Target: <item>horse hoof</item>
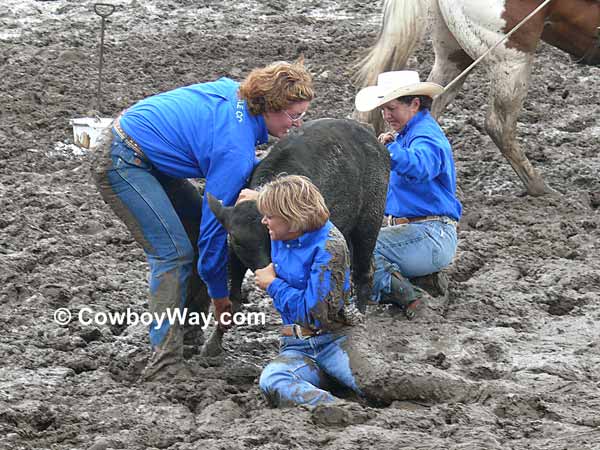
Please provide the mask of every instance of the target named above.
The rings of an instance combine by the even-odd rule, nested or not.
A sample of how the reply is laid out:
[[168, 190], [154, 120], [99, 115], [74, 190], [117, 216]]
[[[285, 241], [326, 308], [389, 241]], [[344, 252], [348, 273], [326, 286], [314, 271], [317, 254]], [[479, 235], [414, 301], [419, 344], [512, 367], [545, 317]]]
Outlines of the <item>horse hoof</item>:
[[519, 196], [524, 197], [526, 196], [539, 197], [547, 195], [558, 197], [562, 196], [562, 194], [554, 189], [545, 184], [542, 180], [541, 182], [533, 182], [526, 185], [526, 190], [522, 192]]

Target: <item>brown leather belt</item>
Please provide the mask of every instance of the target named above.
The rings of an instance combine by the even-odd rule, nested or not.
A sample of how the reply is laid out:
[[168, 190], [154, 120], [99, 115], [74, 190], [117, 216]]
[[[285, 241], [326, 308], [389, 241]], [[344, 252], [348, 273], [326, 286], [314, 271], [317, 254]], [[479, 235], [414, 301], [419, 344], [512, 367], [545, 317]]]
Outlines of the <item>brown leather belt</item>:
[[139, 146], [131, 137], [126, 134], [120, 125], [120, 121], [122, 114], [121, 114], [114, 120], [113, 127], [118, 136], [122, 139], [126, 146], [127, 146], [136, 153], [136, 155], [142, 159], [147, 160], [144, 153]]
[[307, 339], [316, 336], [320, 334], [319, 330], [316, 331], [302, 327], [296, 324], [292, 325], [286, 325], [281, 328], [281, 336], [290, 337], [294, 337], [298, 339]]
[[416, 222], [433, 221], [440, 221], [451, 224], [457, 225], [456, 221], [446, 216], [429, 216], [407, 217], [396, 217], [389, 215], [385, 216], [383, 221], [385, 226], [392, 226], [412, 223]]

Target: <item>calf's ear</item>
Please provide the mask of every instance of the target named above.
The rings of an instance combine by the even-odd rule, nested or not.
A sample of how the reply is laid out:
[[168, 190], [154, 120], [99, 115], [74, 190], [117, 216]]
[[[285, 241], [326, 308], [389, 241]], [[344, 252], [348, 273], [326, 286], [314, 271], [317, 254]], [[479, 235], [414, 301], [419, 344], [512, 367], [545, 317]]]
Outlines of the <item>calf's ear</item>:
[[230, 230], [231, 218], [233, 211], [233, 207], [224, 207], [220, 201], [207, 191], [207, 197], [209, 206], [211, 210], [217, 219], [229, 233]]

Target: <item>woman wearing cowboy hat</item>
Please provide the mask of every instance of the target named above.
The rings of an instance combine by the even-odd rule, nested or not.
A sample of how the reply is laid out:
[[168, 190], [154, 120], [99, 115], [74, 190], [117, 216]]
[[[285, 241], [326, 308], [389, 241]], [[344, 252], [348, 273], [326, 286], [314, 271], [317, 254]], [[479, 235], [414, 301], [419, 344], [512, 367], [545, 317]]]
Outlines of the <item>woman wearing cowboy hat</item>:
[[397, 304], [404, 308], [408, 319], [412, 318], [422, 304], [423, 292], [412, 284], [408, 279], [424, 287], [433, 287], [431, 294], [439, 294], [447, 289], [447, 281], [440, 277], [439, 271], [450, 264], [456, 251], [457, 243], [456, 224], [460, 218], [462, 207], [456, 196], [456, 175], [451, 147], [444, 133], [429, 111], [433, 97], [443, 92], [443, 87], [434, 83], [420, 82], [418, 73], [413, 71], [395, 71], [382, 73], [378, 76], [377, 85], [364, 88], [358, 94], [355, 101], [357, 110], [364, 112], [379, 108], [384, 119], [394, 131], [379, 136], [380, 142], [386, 145], [391, 157], [391, 171], [386, 204], [384, 225], [389, 225], [381, 229], [374, 253], [375, 269], [373, 300]]

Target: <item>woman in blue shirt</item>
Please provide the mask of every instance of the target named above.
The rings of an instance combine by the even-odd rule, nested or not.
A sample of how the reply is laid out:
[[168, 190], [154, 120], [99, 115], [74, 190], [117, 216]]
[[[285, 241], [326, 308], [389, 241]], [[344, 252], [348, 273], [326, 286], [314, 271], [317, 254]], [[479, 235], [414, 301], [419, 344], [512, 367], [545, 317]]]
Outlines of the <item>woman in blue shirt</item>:
[[266, 267], [255, 271], [256, 283], [272, 297], [274, 306], [280, 314], [283, 322], [280, 355], [266, 366], [260, 377], [260, 388], [274, 406], [287, 406], [299, 404], [316, 405], [335, 402], [337, 398], [325, 389], [323, 379], [330, 378], [360, 394], [352, 373], [349, 355], [344, 349], [348, 339], [345, 332], [362, 318], [350, 298], [350, 264], [348, 249], [344, 237], [329, 220], [329, 212], [319, 191], [306, 177], [291, 175], [278, 178], [262, 188], [257, 199], [258, 209], [263, 215], [263, 222], [268, 228], [272, 243], [271, 250], [272, 263]]
[[432, 97], [442, 92], [443, 88], [437, 84], [419, 81], [418, 73], [413, 71], [382, 72], [378, 77], [377, 85], [363, 88], [356, 97], [356, 108], [360, 111], [370, 111], [379, 107], [384, 118], [393, 131], [379, 136], [380, 141], [388, 147], [391, 160], [391, 171], [386, 204], [384, 226], [380, 232], [374, 253], [375, 267], [373, 300], [396, 303], [404, 308], [408, 318], [412, 318], [422, 303], [422, 294], [408, 279], [419, 282], [425, 287], [431, 287], [432, 293], [440, 294], [447, 288], [447, 282], [440, 277], [439, 271], [451, 263], [457, 249], [457, 235], [456, 226], [461, 215], [462, 207], [456, 196], [456, 174], [451, 147], [444, 133], [429, 112]]
[[[114, 122], [111, 136], [104, 145], [105, 152], [94, 168], [96, 182], [105, 201], [123, 221], [144, 249], [149, 263], [150, 310], [156, 318], [170, 311], [185, 307], [203, 295], [199, 274], [206, 285], [222, 328], [226, 328], [221, 315], [231, 312], [227, 280], [227, 259], [226, 232], [187, 178], [205, 178], [205, 190], [222, 199], [225, 205], [232, 205], [249, 179], [256, 162], [254, 146], [267, 142], [268, 134], [280, 138], [299, 125], [314, 95], [311, 76], [300, 61], [296, 63], [279, 62], [252, 71], [241, 84], [228, 78], [182, 87], [144, 99], [123, 112]], [[156, 319], [150, 326], [150, 340], [154, 353], [142, 377], [151, 379], [178, 372], [183, 367], [183, 337], [180, 324], [164, 321], [159, 328]]]

